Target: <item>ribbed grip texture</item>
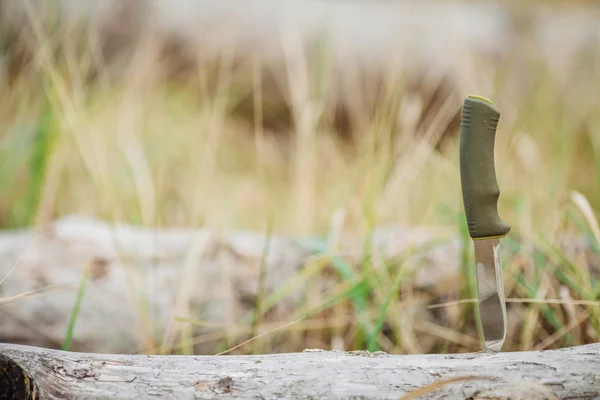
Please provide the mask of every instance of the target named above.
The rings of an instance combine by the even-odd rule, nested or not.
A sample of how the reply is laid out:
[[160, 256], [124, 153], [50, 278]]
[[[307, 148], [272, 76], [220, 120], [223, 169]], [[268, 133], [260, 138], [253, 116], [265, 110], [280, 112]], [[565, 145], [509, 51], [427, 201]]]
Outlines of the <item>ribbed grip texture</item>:
[[476, 97], [467, 97], [464, 102], [462, 114], [460, 142], [460, 166], [463, 200], [469, 232], [472, 238], [482, 238], [504, 236], [510, 231], [511, 227], [502, 220], [498, 214], [497, 204], [500, 193], [496, 178], [494, 160], [494, 146], [496, 130], [499, 121], [500, 113], [492, 103]]

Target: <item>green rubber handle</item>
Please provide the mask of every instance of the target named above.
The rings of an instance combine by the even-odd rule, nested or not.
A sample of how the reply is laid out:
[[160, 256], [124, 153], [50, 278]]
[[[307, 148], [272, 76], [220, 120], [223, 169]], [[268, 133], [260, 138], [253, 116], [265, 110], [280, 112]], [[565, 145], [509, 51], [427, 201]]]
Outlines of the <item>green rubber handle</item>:
[[460, 145], [460, 169], [463, 200], [469, 233], [473, 239], [479, 239], [505, 236], [512, 228], [502, 220], [498, 214], [497, 204], [500, 193], [496, 178], [494, 160], [494, 145], [497, 125], [500, 117], [500, 113], [491, 100], [477, 96], [468, 96], [464, 101], [461, 124]]

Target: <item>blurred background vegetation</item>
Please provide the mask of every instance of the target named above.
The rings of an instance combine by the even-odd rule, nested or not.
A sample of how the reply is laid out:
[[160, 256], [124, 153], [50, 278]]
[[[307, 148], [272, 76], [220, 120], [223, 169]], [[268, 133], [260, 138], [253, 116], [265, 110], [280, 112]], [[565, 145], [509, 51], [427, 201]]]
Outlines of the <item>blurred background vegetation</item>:
[[[399, 352], [473, 351], [481, 348], [470, 303], [445, 306], [437, 330], [412, 327], [419, 312], [399, 307], [406, 299], [428, 305], [474, 297], [470, 247], [463, 215], [458, 164], [458, 130], [463, 97], [474, 93], [494, 99], [502, 113], [496, 143], [496, 165], [501, 192], [499, 214], [514, 227], [504, 247], [506, 292], [512, 317], [507, 351], [557, 347], [598, 341], [600, 330], [596, 255], [598, 251], [597, 210], [600, 206], [600, 54], [597, 6], [592, 2], [509, 2], [502, 6], [487, 2], [297, 2], [293, 7], [264, 1], [232, 11], [207, 1], [203, 11], [181, 0], [164, 9], [144, 8], [153, 2], [125, 2], [123, 7], [107, 6], [105, 10], [75, 6], [70, 2], [24, 2], [6, 1], [0, 9], [0, 191], [0, 228], [7, 229], [34, 226], [74, 212], [91, 215], [110, 221], [155, 226], [184, 226], [265, 231], [271, 220], [273, 234], [326, 238], [333, 224], [345, 235], [365, 235], [380, 226], [432, 227], [440, 231], [440, 240], [464, 239], [463, 265], [454, 282], [415, 294], [399, 260], [384, 260], [385, 269], [377, 269], [367, 256], [361, 265], [347, 265], [349, 273], [321, 304], [323, 309], [283, 348], [270, 348], [266, 339], [263, 351], [332, 347], [332, 337], [341, 337], [344, 349], [365, 348]], [[586, 252], [565, 250], [564, 242], [581, 243]], [[248, 23], [257, 15], [272, 22], [268, 30], [262, 22]], [[327, 20], [336, 22], [336, 30], [327, 31]], [[236, 36], [228, 35], [234, 24]]]

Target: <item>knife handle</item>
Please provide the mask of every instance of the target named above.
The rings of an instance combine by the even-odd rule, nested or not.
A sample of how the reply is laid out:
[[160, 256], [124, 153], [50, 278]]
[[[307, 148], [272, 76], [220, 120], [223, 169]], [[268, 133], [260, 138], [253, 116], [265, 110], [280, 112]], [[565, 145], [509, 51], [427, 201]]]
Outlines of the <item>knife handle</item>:
[[512, 228], [499, 217], [497, 209], [497, 204], [500, 193], [496, 178], [494, 160], [494, 145], [497, 125], [500, 117], [500, 113], [491, 100], [477, 96], [468, 96], [464, 102], [462, 114], [460, 140], [460, 169], [463, 200], [469, 233], [472, 239], [479, 239], [505, 236]]

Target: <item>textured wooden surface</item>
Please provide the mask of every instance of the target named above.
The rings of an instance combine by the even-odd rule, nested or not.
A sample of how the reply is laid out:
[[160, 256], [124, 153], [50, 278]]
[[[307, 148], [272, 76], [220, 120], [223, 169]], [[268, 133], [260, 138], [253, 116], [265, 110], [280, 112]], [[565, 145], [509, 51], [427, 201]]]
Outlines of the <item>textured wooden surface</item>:
[[[40, 399], [98, 399], [102, 398], [123, 399], [163, 398], [168, 399], [239, 398], [317, 398], [340, 399], [356, 398], [391, 399], [409, 398], [432, 399], [595, 399], [600, 398], [600, 345], [596, 344], [551, 351], [489, 354], [435, 355], [391, 355], [380, 353], [309, 350], [299, 353], [247, 356], [163, 356], [90, 354], [58, 351], [26, 346], [1, 344], [0, 353], [18, 365], [33, 382]], [[7, 391], [18, 386], [14, 381], [9, 385], [5, 382], [6, 372], [0, 372], [0, 399], [10, 398]], [[0, 371], [6, 371], [8, 363], [4, 362]]]

